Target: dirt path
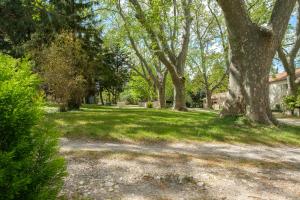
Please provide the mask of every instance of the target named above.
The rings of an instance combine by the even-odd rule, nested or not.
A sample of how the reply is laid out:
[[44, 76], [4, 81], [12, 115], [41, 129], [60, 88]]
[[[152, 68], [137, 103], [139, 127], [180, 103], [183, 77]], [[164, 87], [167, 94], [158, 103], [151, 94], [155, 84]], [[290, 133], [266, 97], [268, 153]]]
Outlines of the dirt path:
[[279, 122], [290, 125], [296, 126], [300, 126], [300, 119], [295, 118], [297, 119], [289, 118], [279, 118], [279, 120], [278, 118]]
[[61, 151], [68, 161], [68, 169], [69, 175], [66, 179], [62, 193], [69, 199], [79, 196], [84, 196], [94, 199], [126, 199], [130, 200], [141, 199], [175, 199], [221, 199], [236, 200], [252, 199], [293, 200], [300, 199], [300, 148], [279, 147], [275, 148], [263, 146], [222, 144], [218, 143], [180, 143], [157, 145], [143, 145], [119, 144], [95, 142], [73, 141], [63, 139], [61, 143]]

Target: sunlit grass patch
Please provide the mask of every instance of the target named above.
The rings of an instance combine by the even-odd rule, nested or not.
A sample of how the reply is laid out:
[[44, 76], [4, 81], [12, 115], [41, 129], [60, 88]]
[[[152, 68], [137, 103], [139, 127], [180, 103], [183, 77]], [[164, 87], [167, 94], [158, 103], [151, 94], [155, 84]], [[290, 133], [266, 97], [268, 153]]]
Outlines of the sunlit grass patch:
[[74, 138], [98, 139], [108, 141], [116, 141], [120, 142], [124, 141], [139, 142], [151, 142], [202, 141], [216, 142], [237, 143], [260, 144], [271, 145], [293, 145], [300, 146], [300, 128], [291, 126], [268, 126], [253, 124], [242, 118], [229, 118], [221, 119], [215, 112], [199, 112], [195, 111], [187, 112], [176, 112], [166, 109], [162, 110], [152, 109], [126, 108], [105, 107], [97, 106], [84, 106], [81, 110], [76, 112], [54, 113], [48, 113], [45, 122], [47, 126], [53, 126], [62, 133], [65, 137]]

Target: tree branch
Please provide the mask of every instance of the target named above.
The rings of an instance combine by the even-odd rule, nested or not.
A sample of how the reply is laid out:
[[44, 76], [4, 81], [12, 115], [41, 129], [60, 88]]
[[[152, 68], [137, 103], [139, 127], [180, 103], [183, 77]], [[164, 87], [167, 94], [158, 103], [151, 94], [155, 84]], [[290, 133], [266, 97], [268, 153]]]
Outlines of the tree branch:
[[268, 25], [271, 29], [273, 32], [275, 38], [276, 36], [277, 41], [281, 41], [283, 37], [285, 32], [292, 12], [296, 2], [296, 0], [277, 0], [275, 3], [270, 20]]
[[244, 0], [217, 0], [217, 2], [220, 6], [223, 11], [226, 21], [229, 33], [233, 35], [238, 36], [241, 31], [245, 32], [249, 30], [249, 29], [252, 24], [252, 22], [249, 16]]
[[170, 73], [178, 75], [177, 74], [176, 70], [174, 67], [167, 58], [163, 51], [163, 49], [161, 46], [157, 35], [151, 27], [147, 22], [145, 14], [142, 9], [140, 4], [139, 4], [138, 0], [129, 0], [133, 6], [136, 12], [136, 17], [138, 20], [145, 28], [150, 37], [153, 44], [152, 47], [154, 51], [157, 56], [165, 66], [169, 69]]
[[117, 6], [119, 11], [119, 13], [124, 22], [124, 26], [131, 45], [140, 61], [143, 69], [143, 72], [145, 67], [149, 75], [153, 81], [154, 82], [156, 82], [156, 78], [152, 71], [151, 67], [149, 66], [147, 61], [146, 60], [142, 55], [139, 50], [136, 44], [134, 39], [131, 34], [126, 22], [126, 19], [121, 7], [120, 2]]
[[295, 36], [296, 40], [289, 54], [290, 59], [294, 62], [295, 59], [299, 51], [300, 45], [300, 0], [298, 0], [298, 8], [297, 12], [298, 12], [297, 20], [296, 31]]
[[[188, 2], [187, 2], [184, 0], [182, 0], [183, 7], [184, 11], [185, 21], [185, 28], [184, 26], [185, 33], [183, 36], [183, 40], [182, 47], [181, 51], [178, 56], [178, 62], [181, 63], [180, 66], [182, 68], [184, 67], [184, 63], [186, 62], [187, 52], [188, 54], [188, 49], [190, 38], [190, 32], [192, 20], [191, 11], [191, 6], [192, 0], [188, 0]], [[180, 69], [181, 72], [183, 70], [181, 69]]]
[[286, 72], [289, 74], [291, 70], [290, 69], [290, 64], [287, 56], [284, 52], [282, 47], [279, 47], [277, 50], [278, 56], [280, 59], [284, 67]]

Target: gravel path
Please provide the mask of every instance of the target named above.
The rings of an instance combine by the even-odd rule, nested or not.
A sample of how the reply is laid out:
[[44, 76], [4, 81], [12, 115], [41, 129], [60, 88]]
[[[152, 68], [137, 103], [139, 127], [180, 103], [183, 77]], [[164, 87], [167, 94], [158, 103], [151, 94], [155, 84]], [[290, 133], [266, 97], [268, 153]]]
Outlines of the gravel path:
[[286, 118], [279, 118], [279, 120], [278, 118], [279, 122], [290, 125], [296, 126], [300, 126], [300, 119]]
[[126, 199], [130, 200], [175, 199], [198, 199], [259, 200], [271, 199], [275, 200], [300, 199], [300, 148], [256, 146], [252, 145], [237, 145], [218, 143], [176, 143], [156, 145], [140, 145], [77, 141], [62, 139], [61, 144], [61, 153], [67, 158], [69, 175], [66, 179], [62, 193], [69, 199], [74, 199], [83, 196], [93, 199]]

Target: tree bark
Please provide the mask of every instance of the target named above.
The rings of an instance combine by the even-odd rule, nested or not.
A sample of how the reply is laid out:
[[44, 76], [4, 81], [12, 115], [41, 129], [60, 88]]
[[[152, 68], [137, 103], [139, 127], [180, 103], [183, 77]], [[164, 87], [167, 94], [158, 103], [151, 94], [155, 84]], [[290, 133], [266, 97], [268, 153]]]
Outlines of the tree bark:
[[246, 8], [244, 0], [218, 0], [218, 4], [222, 7], [228, 31], [228, 36], [231, 53], [230, 51], [229, 87], [228, 97], [225, 103], [224, 108], [221, 113], [221, 116], [234, 115], [247, 115], [251, 120], [260, 123], [273, 124], [277, 121], [273, 118], [269, 102], [269, 75], [272, 61], [283, 37], [287, 27], [290, 16], [295, 4], [296, 0], [277, 0], [274, 7], [268, 27], [259, 26], [251, 21]]
[[159, 108], [166, 108], [166, 104], [165, 93], [165, 85], [160, 85], [162, 86], [158, 87], [158, 94], [159, 104]]
[[208, 109], [213, 109], [212, 104], [213, 106], [212, 101], [212, 95], [210, 90], [206, 90], [206, 94], [207, 106]]
[[298, 91], [299, 84], [296, 83], [296, 79], [297, 79], [295, 72], [295, 70], [293, 70], [291, 74], [290, 72], [288, 78], [287, 76], [288, 88], [288, 94], [291, 95], [297, 95], [297, 91]]
[[108, 99], [109, 103], [112, 103], [111, 98], [111, 93], [112, 92], [108, 91]]
[[102, 92], [104, 91], [100, 90], [99, 93], [101, 104], [104, 105], [103, 95]]
[[166, 98], [165, 91], [166, 83], [168, 72], [166, 69], [163, 73], [160, 73], [157, 79], [158, 81], [157, 86], [158, 90], [159, 106], [161, 108], [166, 108]]
[[273, 57], [275, 56], [274, 41], [269, 37], [267, 37], [254, 29], [249, 31], [249, 35], [244, 36], [242, 41], [249, 41], [242, 43], [241, 41], [237, 41], [235, 38], [229, 37], [229, 41], [231, 46], [231, 58], [230, 56], [231, 63], [229, 71], [229, 96], [225, 103], [225, 106], [222, 112], [222, 115], [247, 115], [252, 121], [269, 124], [274, 122], [269, 104], [269, 75]]
[[173, 109], [180, 111], [187, 111], [186, 104], [185, 86], [185, 81], [184, 77], [180, 79], [173, 80], [174, 92], [174, 100]]
[[295, 60], [299, 51], [300, 47], [300, 0], [297, 0], [298, 4], [298, 8], [297, 12], [298, 12], [296, 29], [295, 34], [295, 41], [292, 47], [290, 47], [289, 52], [285, 53], [282, 46], [278, 48], [277, 52], [280, 59], [283, 65], [288, 76], [287, 80], [288, 84], [288, 94], [291, 95], [296, 95], [298, 89], [300, 85], [298, 82], [296, 75], [296, 69]]

